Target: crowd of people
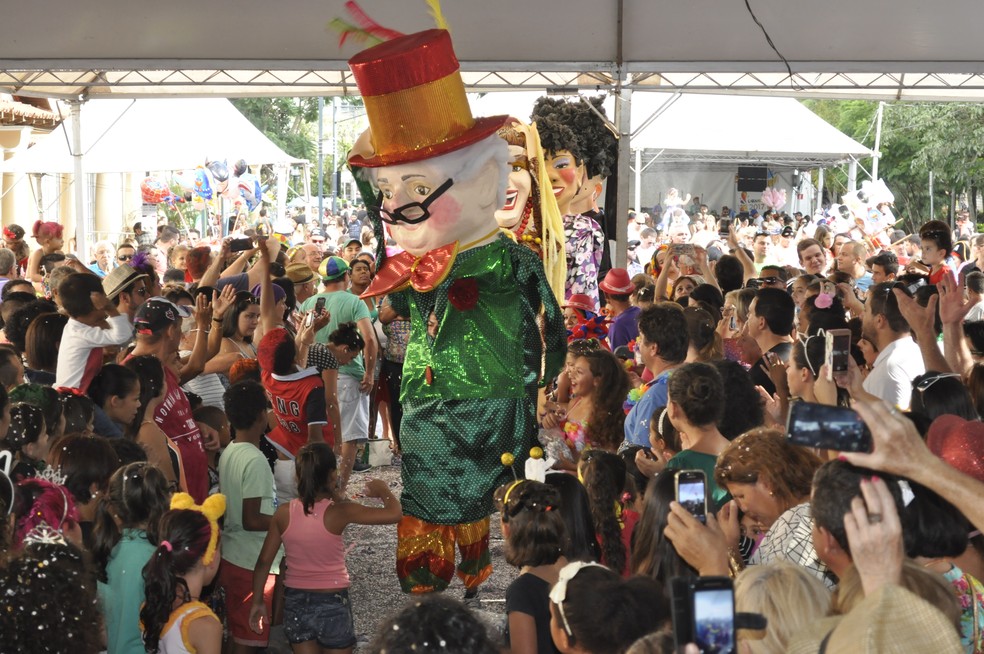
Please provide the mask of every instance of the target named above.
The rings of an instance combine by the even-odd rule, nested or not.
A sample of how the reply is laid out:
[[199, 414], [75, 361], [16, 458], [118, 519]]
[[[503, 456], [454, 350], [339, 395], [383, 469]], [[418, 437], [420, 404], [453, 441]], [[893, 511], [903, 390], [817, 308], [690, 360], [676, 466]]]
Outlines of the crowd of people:
[[[886, 232], [875, 238], [836, 211], [806, 217], [770, 212], [735, 215], [697, 204], [668, 217], [631, 211], [627, 267], [600, 267], [597, 296], [569, 292], [563, 307], [568, 335], [567, 366], [544, 390], [537, 412], [543, 469], [495, 490], [507, 562], [518, 570], [506, 593], [504, 643], [465, 604], [439, 593], [416, 599], [394, 616], [383, 616], [370, 648], [373, 652], [676, 652], [672, 605], [674, 580], [733, 579], [735, 611], [766, 621], [691, 652], [984, 652], [984, 427], [984, 237], [933, 219], [913, 234]], [[375, 277], [379, 243], [363, 207], [322, 222], [300, 216], [214, 241], [168, 224], [94, 245], [89, 262], [64, 251], [61, 224], [38, 221], [30, 231], [9, 224], [0, 253], [0, 448], [0, 515], [0, 652], [258, 652], [282, 637], [297, 652], [352, 651], [356, 644], [343, 533], [349, 524], [394, 525], [403, 515], [400, 501], [380, 479], [357, 485], [372, 441], [386, 441], [400, 464], [401, 376], [411, 325], [385, 298], [360, 299]], [[873, 446], [862, 452], [793, 445], [786, 432], [789, 413], [800, 402], [855, 409]], [[704, 508], [677, 502], [678, 473], [695, 471], [706, 481]], [[850, 331], [847, 369], [833, 370], [826, 341], [830, 330]]]

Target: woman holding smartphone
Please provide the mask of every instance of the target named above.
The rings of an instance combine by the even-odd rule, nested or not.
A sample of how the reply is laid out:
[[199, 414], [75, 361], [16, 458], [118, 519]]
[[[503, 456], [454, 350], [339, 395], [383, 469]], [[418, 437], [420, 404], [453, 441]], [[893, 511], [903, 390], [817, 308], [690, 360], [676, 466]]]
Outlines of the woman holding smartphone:
[[[766, 564], [780, 560], [786, 560], [806, 568], [829, 588], [834, 589], [834, 580], [826, 565], [820, 560], [813, 546], [810, 498], [813, 476], [822, 463], [809, 449], [790, 444], [778, 430], [756, 429], [737, 437], [719, 456], [714, 471], [715, 482], [731, 494], [738, 509], [765, 529], [766, 533], [750, 562]], [[738, 533], [729, 534], [736, 545]], [[733, 504], [729, 510], [736, 510]]]

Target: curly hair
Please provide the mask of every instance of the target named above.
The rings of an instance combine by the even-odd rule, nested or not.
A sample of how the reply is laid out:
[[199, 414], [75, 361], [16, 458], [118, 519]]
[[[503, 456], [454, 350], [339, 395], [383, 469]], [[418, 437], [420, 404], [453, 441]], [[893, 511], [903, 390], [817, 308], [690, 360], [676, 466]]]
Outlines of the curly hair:
[[31, 544], [14, 558], [0, 574], [0, 585], [6, 590], [0, 597], [0, 631], [3, 635], [4, 651], [19, 652], [72, 652], [80, 654], [94, 654], [101, 650], [100, 637], [102, 619], [97, 599], [96, 586], [87, 569], [82, 552], [71, 544]]
[[189, 588], [182, 577], [200, 563], [208, 547], [212, 532], [208, 518], [201, 511], [186, 509], [168, 510], [161, 519], [158, 534], [162, 542], [151, 556], [142, 573], [145, 587], [145, 602], [138, 615], [144, 627], [144, 644], [147, 652], [157, 652], [162, 632], [168, 620], [176, 597], [181, 588], [186, 596]]
[[630, 383], [627, 374], [617, 358], [607, 350], [586, 351], [576, 357], [587, 361], [592, 375], [595, 379], [591, 397], [592, 411], [586, 429], [586, 440], [596, 447], [613, 451], [618, 448], [624, 437], [624, 424], [625, 414], [622, 405], [630, 389]]
[[754, 484], [761, 480], [774, 495], [776, 500], [787, 509], [793, 507], [802, 499], [810, 496], [814, 474], [822, 463], [809, 449], [790, 444], [778, 430], [759, 428], [743, 434], [730, 443], [718, 457], [714, 475], [717, 485], [723, 489], [730, 483]]
[[578, 102], [542, 97], [535, 102], [531, 118], [536, 124], [544, 151], [554, 153], [565, 150], [573, 155], [577, 164], [585, 164], [588, 178], [597, 176], [610, 177], [618, 155], [618, 142], [601, 118], [592, 110], [591, 105], [604, 116], [604, 95], [590, 98], [583, 98]]
[[461, 603], [442, 594], [432, 594], [420, 598], [406, 605], [403, 609], [381, 624], [369, 649], [372, 654], [413, 651], [419, 654], [443, 654], [451, 652], [467, 652], [471, 654], [495, 654], [499, 651], [482, 622], [478, 619]]
[[599, 450], [590, 450], [582, 456], [582, 465], [583, 482], [588, 494], [590, 510], [595, 529], [601, 541], [602, 563], [619, 572], [625, 569], [628, 559], [628, 554], [621, 535], [621, 527], [615, 509], [622, 506], [620, 500], [626, 481], [626, 467], [619, 456]]

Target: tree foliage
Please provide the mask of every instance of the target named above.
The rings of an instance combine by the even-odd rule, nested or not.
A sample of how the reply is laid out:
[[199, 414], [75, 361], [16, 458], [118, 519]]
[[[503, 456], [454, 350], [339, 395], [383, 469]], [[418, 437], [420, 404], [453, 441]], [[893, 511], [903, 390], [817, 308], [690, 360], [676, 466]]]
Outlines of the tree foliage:
[[[879, 174], [896, 196], [896, 206], [900, 214], [909, 221], [909, 228], [930, 219], [929, 172], [934, 174], [934, 206], [936, 217], [946, 217], [953, 194], [970, 193], [984, 183], [984, 163], [981, 159], [984, 148], [984, 105], [946, 102], [906, 103], [885, 103], [880, 148]], [[805, 105], [838, 129], [870, 148], [874, 148], [877, 102], [861, 100], [825, 100], [804, 100]], [[839, 198], [846, 190], [846, 166], [840, 170], [827, 170], [825, 184], [832, 199]], [[870, 160], [861, 163], [870, 170]], [[865, 178], [863, 172], [859, 171], [859, 182]]]

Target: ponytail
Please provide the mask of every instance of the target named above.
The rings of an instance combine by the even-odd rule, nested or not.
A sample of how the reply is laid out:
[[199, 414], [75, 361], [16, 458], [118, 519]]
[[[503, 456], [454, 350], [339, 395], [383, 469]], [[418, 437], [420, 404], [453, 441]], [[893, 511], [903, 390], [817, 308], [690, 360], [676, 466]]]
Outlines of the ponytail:
[[187, 601], [191, 599], [183, 576], [193, 569], [203, 558], [209, 545], [212, 529], [208, 518], [201, 511], [185, 509], [167, 511], [161, 520], [159, 533], [162, 539], [142, 572], [145, 588], [145, 602], [140, 610], [139, 616], [144, 630], [143, 639], [146, 652], [157, 652], [163, 628], [169, 620], [176, 595], [181, 587]]
[[301, 499], [305, 515], [310, 515], [318, 495], [329, 489], [331, 473], [337, 470], [337, 461], [331, 447], [324, 443], [311, 443], [302, 447], [295, 460], [295, 467], [297, 478], [298, 497]]
[[624, 489], [626, 472], [624, 464], [617, 455], [598, 450], [591, 450], [583, 467], [584, 485], [588, 493], [590, 510], [595, 529], [601, 540], [602, 563], [620, 574], [625, 568], [627, 560], [627, 551], [621, 535], [622, 529], [619, 519], [622, 508], [620, 498]]
[[99, 582], [108, 583], [106, 570], [112, 552], [122, 536], [121, 529], [145, 528], [147, 540], [152, 544], [158, 544], [158, 524], [163, 513], [167, 510], [168, 496], [168, 486], [166, 478], [160, 469], [145, 462], [137, 462], [118, 468], [110, 479], [107, 492], [98, 500], [94, 520], [92, 553]]

